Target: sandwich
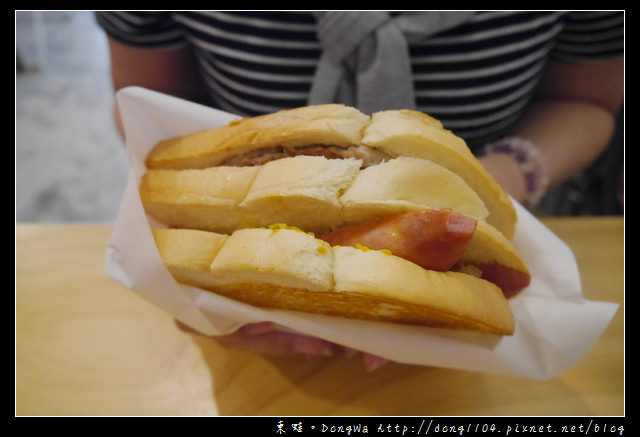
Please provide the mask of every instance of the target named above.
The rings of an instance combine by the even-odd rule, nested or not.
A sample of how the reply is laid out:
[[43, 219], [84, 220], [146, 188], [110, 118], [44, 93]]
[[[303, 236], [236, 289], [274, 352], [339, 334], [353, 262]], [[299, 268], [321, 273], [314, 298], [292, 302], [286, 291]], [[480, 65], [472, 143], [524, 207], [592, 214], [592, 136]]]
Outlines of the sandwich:
[[224, 126], [160, 141], [146, 157], [147, 170], [140, 180], [140, 196], [146, 212], [156, 225], [152, 229], [160, 257], [177, 281], [259, 307], [309, 312], [341, 317], [477, 331], [501, 335], [512, 335], [516, 325], [508, 301], [525, 288], [531, 279], [527, 267], [511, 241], [518, 216], [506, 193], [474, 157], [463, 140], [445, 129], [438, 120], [413, 109], [382, 111], [369, 116], [352, 107], [333, 103], [297, 108], [231, 122]]

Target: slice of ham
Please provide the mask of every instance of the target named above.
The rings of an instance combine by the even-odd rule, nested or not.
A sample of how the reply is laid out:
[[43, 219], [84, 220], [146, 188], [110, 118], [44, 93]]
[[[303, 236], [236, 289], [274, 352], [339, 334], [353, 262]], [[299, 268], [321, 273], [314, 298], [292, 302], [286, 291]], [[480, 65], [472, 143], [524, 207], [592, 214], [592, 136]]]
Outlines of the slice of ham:
[[318, 237], [332, 245], [353, 246], [363, 246], [370, 249], [388, 250], [394, 255], [401, 257], [430, 270], [445, 271], [451, 270], [462, 271], [475, 275], [495, 284], [500, 287], [507, 298], [512, 297], [529, 285], [531, 279], [529, 273], [495, 263], [468, 263], [459, 261], [475, 231], [477, 223], [475, 219], [448, 209], [426, 209], [422, 211], [403, 213], [352, 225], [343, 226]]
[[420, 211], [403, 213], [369, 221], [363, 223], [343, 226], [319, 237], [332, 245], [353, 246], [361, 245], [371, 249], [388, 250], [393, 254], [415, 263], [426, 269], [442, 271], [450, 270], [457, 262], [467, 246], [474, 233], [477, 223], [475, 219], [453, 211], [449, 209], [426, 209]]
[[521, 271], [495, 263], [479, 263], [473, 265], [481, 271], [481, 278], [493, 283], [500, 287], [507, 298], [513, 297], [523, 289], [529, 285], [531, 278], [529, 273]]

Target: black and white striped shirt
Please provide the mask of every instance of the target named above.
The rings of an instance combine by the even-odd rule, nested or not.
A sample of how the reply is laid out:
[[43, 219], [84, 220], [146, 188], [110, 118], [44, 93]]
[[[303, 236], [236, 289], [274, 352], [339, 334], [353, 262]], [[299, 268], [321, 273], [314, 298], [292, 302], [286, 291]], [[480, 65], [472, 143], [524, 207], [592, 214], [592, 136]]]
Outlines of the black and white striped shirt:
[[[621, 56], [624, 52], [624, 11], [581, 11], [577, 12], [541, 11], [489, 11], [476, 13], [471, 20], [458, 27], [435, 35], [423, 42], [409, 45], [416, 96], [416, 108], [442, 120], [444, 126], [465, 139], [472, 148], [505, 135], [519, 118], [534, 94], [548, 60], [583, 62]], [[316, 20], [310, 13], [302, 11], [247, 11], [237, 12], [192, 11], [188, 12], [97, 12], [97, 20], [109, 36], [123, 43], [143, 47], [175, 47], [187, 44], [193, 47], [210, 105], [244, 116], [251, 116], [306, 104], [315, 70], [321, 54], [321, 46], [316, 34]]]

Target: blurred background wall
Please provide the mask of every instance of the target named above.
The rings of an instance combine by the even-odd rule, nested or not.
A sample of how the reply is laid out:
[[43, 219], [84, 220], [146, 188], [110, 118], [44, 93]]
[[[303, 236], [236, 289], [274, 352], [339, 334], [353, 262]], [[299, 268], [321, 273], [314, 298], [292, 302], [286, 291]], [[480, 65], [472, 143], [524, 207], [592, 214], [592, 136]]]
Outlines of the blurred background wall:
[[[92, 11], [16, 11], [16, 221], [65, 222], [69, 221], [110, 222], [115, 218], [128, 175], [128, 163], [124, 146], [114, 127], [112, 119], [113, 90], [111, 85], [106, 37], [96, 23]], [[618, 130], [611, 146], [594, 167], [548, 195], [537, 212], [542, 215], [621, 214], [622, 210], [618, 195], [623, 158], [623, 119], [621, 115]]]
[[68, 12], [62, 11], [38, 12], [16, 11], [16, 221], [89, 221], [107, 222], [115, 218], [128, 176], [128, 161], [123, 144], [114, 127], [112, 115], [113, 89], [111, 85], [106, 37], [97, 25], [92, 12]]

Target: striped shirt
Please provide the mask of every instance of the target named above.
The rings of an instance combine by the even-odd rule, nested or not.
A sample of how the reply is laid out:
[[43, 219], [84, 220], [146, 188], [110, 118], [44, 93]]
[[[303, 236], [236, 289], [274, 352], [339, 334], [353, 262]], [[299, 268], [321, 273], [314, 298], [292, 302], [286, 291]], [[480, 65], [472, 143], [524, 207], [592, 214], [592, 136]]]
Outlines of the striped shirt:
[[[584, 62], [622, 56], [624, 52], [624, 11], [582, 11], [578, 12], [542, 11], [489, 11], [476, 13], [469, 21], [456, 28], [439, 33], [422, 42], [411, 43], [409, 48], [416, 96], [416, 108], [441, 120], [444, 126], [464, 138], [472, 148], [507, 135], [521, 116], [534, 94], [548, 60], [568, 62]], [[306, 105], [314, 74], [321, 52], [321, 46], [316, 34], [317, 22], [310, 13], [302, 11], [247, 11], [237, 12], [191, 11], [187, 12], [96, 12], [97, 21], [109, 36], [125, 44], [149, 48], [190, 46], [193, 50], [205, 89], [203, 94], [210, 105], [243, 116], [249, 116]]]

